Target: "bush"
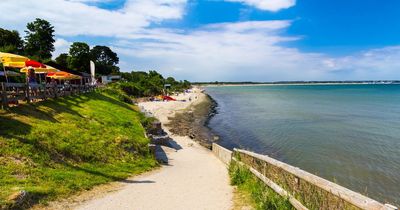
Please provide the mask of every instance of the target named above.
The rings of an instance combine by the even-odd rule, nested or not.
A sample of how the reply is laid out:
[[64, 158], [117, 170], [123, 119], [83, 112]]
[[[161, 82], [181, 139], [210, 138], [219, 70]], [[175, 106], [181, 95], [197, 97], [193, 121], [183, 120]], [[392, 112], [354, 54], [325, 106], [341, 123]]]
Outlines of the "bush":
[[191, 87], [191, 83], [187, 80], [181, 81], [177, 81], [172, 77], [168, 77], [166, 80], [162, 75], [155, 71], [149, 71], [149, 73], [145, 72], [137, 72], [133, 71], [129, 73], [124, 72], [120, 73], [121, 77], [125, 80], [125, 82], [121, 82], [117, 85], [112, 83], [112, 86], [117, 87], [124, 91], [128, 96], [133, 97], [146, 97], [158, 95], [163, 94], [165, 84], [169, 84], [170, 88], [167, 90], [169, 93], [176, 92], [180, 92]]
[[106, 86], [106, 87], [99, 89], [101, 93], [102, 92], [103, 92], [113, 96], [120, 100], [120, 101], [131, 104], [133, 103], [133, 98], [131, 97], [127, 94], [120, 88], [119, 83], [113, 83], [111, 84]]

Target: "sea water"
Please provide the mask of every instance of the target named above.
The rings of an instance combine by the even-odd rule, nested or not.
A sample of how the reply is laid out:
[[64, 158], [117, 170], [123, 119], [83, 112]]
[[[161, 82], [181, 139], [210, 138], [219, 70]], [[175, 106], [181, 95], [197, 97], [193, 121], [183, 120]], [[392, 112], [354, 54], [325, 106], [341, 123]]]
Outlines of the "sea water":
[[208, 123], [213, 132], [221, 137], [220, 144], [229, 148], [238, 147], [265, 154], [287, 163], [295, 166], [383, 202], [400, 204], [400, 85], [275, 85], [271, 86], [223, 86], [206, 88], [207, 93], [218, 102], [217, 113]]

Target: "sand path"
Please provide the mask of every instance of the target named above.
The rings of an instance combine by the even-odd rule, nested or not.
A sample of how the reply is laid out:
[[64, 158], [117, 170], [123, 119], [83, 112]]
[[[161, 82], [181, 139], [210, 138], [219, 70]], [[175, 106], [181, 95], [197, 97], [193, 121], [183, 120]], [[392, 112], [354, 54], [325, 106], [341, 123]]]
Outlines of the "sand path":
[[[165, 155], [168, 159], [168, 164], [163, 166], [160, 170], [129, 179], [120, 189], [105, 196], [88, 201], [77, 207], [77, 209], [93, 209], [97, 210], [106, 209], [217, 209], [219, 210], [232, 208], [233, 189], [229, 184], [229, 178], [227, 172], [226, 166], [219, 160], [208, 150], [202, 147], [187, 137], [171, 136], [176, 145], [175, 149], [166, 147], [163, 147], [157, 152]], [[197, 89], [192, 93], [176, 96], [178, 100], [186, 99], [188, 102], [147, 102], [138, 104], [140, 107], [150, 112], [164, 124], [168, 121], [168, 116], [172, 116], [177, 110], [185, 109], [192, 104], [198, 103], [206, 96]], [[191, 96], [192, 102], [188, 101]]]

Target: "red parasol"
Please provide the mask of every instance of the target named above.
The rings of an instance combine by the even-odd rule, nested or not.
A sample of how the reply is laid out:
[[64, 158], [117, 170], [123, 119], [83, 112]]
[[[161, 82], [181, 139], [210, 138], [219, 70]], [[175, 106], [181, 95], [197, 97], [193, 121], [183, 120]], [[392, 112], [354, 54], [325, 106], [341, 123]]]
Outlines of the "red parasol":
[[170, 101], [175, 101], [177, 100], [169, 96], [163, 96], [163, 100]]
[[47, 67], [43, 64], [37, 61], [31, 60], [27, 60], [29, 61], [25, 61], [25, 66], [28, 67], [41, 68], [45, 68]]

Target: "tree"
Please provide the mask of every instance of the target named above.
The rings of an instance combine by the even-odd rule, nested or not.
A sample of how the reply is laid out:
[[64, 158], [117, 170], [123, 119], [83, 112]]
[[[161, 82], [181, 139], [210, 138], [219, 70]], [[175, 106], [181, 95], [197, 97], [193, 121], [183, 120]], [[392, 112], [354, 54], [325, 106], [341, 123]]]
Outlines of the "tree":
[[69, 52], [70, 58], [69, 67], [76, 70], [84, 72], [90, 73], [90, 48], [88, 44], [81, 42], [74, 42], [70, 47]]
[[3, 52], [13, 53], [18, 54], [22, 54], [23, 50], [23, 42], [18, 32], [14, 30], [12, 31], [1, 28], [0, 29], [0, 51]]
[[69, 67], [70, 57], [67, 53], [63, 53], [61, 54], [55, 59], [56, 63], [62, 66], [67, 68]]
[[169, 77], [165, 80], [165, 84], [176, 85], [178, 83], [173, 77]]
[[27, 55], [32, 56], [36, 58], [41, 61], [46, 59], [50, 59], [54, 50], [55, 50], [54, 45], [55, 40], [54, 37], [54, 28], [48, 21], [41, 19], [37, 18], [35, 21], [27, 24], [27, 29], [25, 32], [28, 34], [25, 38], [26, 43], [25, 47], [25, 51]]
[[96, 72], [100, 74], [105, 74], [105, 75], [113, 73], [119, 73], [119, 67], [115, 66], [119, 63], [119, 59], [116, 53], [112, 51], [109, 47], [105, 46], [95, 46], [94, 48], [90, 50], [91, 59], [92, 58], [96, 65]]
[[129, 82], [132, 82], [137, 83], [144, 79], [146, 79], [148, 75], [147, 72], [139, 71], [133, 71], [129, 73], [127, 72], [121, 72], [120, 74], [123, 79]]
[[182, 87], [185, 89], [189, 89], [191, 87], [191, 83], [189, 82], [190, 81], [184, 80], [182, 84]]

